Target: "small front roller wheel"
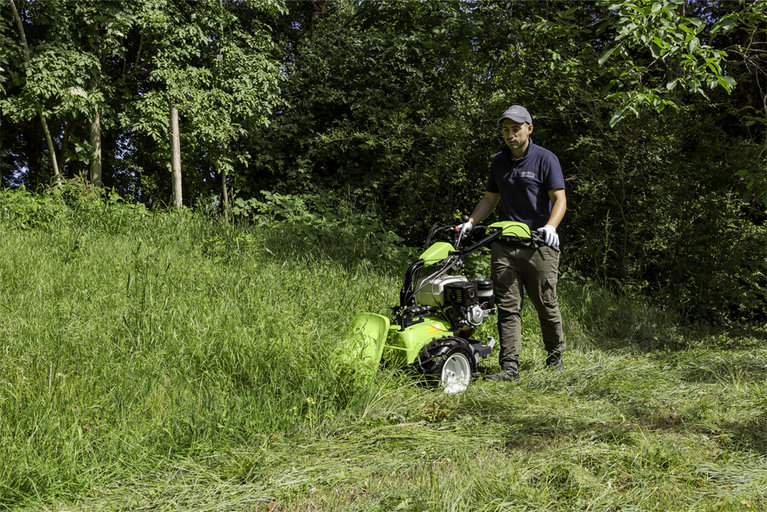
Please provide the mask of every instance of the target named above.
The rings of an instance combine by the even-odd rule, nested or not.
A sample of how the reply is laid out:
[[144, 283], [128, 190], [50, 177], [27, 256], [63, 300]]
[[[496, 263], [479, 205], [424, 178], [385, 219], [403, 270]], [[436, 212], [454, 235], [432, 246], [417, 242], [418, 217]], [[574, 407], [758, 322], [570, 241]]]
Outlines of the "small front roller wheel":
[[450, 394], [463, 392], [468, 386], [470, 382], [472, 371], [472, 367], [469, 356], [459, 347], [452, 347], [444, 357], [444, 361], [438, 365], [436, 374], [440, 376], [440, 381], [446, 393]]

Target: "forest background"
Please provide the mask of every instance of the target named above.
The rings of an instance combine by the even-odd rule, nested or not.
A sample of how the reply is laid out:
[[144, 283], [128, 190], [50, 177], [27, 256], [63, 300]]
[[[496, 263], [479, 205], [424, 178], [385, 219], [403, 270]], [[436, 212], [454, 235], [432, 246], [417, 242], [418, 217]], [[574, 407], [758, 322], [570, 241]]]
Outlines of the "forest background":
[[566, 254], [562, 269], [573, 278], [594, 279], [615, 289], [639, 291], [689, 317], [718, 321], [764, 318], [767, 235], [767, 30], [765, 1], [662, 1], [608, 2], [430, 1], [426, 2], [226, 0], [177, 3], [159, 0], [93, 2], [8, 0], [0, 26], [0, 172], [3, 186], [38, 190], [76, 177], [149, 207], [184, 206], [216, 216], [250, 219], [260, 214], [325, 218], [342, 202], [377, 222], [370, 229], [387, 232], [402, 244], [418, 245], [431, 222], [458, 220], [482, 195], [490, 158], [503, 145], [496, 124], [500, 112], [513, 103], [527, 105], [536, 121], [535, 141], [559, 155], [567, 182], [569, 211], [561, 232]]

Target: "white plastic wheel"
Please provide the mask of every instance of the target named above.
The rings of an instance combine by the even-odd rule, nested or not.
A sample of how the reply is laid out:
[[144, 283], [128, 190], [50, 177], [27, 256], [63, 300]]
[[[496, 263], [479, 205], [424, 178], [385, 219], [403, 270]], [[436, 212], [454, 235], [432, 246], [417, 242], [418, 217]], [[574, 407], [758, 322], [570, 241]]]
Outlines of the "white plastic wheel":
[[444, 388], [444, 392], [449, 394], [462, 392], [468, 387], [471, 376], [471, 365], [466, 355], [460, 352], [453, 352], [443, 364], [441, 374], [441, 383]]

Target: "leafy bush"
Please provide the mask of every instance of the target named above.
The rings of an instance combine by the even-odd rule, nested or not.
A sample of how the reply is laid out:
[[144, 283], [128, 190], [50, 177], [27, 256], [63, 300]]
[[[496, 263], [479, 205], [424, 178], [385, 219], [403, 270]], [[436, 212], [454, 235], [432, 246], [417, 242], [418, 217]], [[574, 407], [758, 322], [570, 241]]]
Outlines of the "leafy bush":
[[306, 250], [316, 255], [330, 257], [353, 265], [364, 260], [380, 265], [401, 265], [408, 250], [402, 247], [402, 238], [393, 232], [371, 207], [362, 211], [355, 209], [350, 198], [331, 192], [321, 194], [289, 195], [262, 191], [262, 199], [253, 198], [245, 200], [241, 198], [236, 199], [232, 211], [234, 216], [242, 222], [253, 225], [257, 230], [266, 231], [267, 236], [279, 238], [282, 242], [276, 245], [278, 251], [284, 255], [299, 250]]
[[108, 231], [137, 228], [150, 212], [142, 203], [128, 203], [114, 191], [92, 186], [80, 178], [63, 181], [61, 186], [50, 187], [39, 193], [28, 192], [23, 186], [14, 190], [6, 189], [0, 190], [0, 217], [9, 225], [23, 229], [38, 228], [55, 228], [58, 223], [68, 220], [77, 226], [83, 228], [87, 226]]
[[[694, 108], [681, 113], [667, 113], [655, 119], [645, 116], [635, 120], [626, 120], [614, 130], [599, 137], [590, 134], [579, 137], [576, 153], [565, 155], [576, 171], [569, 185], [568, 200], [573, 207], [565, 219], [565, 265], [618, 291], [628, 289], [643, 293], [665, 308], [677, 310], [689, 319], [760, 318], [767, 316], [764, 287], [767, 273], [767, 213], [763, 205], [745, 199], [748, 183], [734, 172], [739, 169], [755, 169], [759, 162], [758, 148], [751, 145], [728, 145], [722, 142], [730, 140], [727, 131]], [[647, 131], [646, 126], [655, 124], [666, 126], [695, 125], [698, 130], [690, 133], [675, 131]], [[632, 140], [642, 140], [642, 151], [625, 152], [618, 149], [629, 145]]]
[[47, 195], [39, 196], [28, 191], [23, 187], [16, 190], [0, 190], [0, 217], [5, 224], [14, 226], [24, 229], [28, 229], [45, 227], [56, 220], [61, 218], [65, 213], [65, 204], [60, 199]]

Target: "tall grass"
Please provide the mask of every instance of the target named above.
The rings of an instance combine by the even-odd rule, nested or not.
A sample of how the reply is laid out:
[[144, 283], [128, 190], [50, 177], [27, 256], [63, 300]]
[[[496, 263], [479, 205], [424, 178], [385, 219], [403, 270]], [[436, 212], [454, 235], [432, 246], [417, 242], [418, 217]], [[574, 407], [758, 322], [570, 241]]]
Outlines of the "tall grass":
[[0, 338], [2, 345], [0, 374], [0, 506], [54, 494], [68, 494], [108, 482], [127, 471], [144, 471], [167, 459], [204, 454], [233, 445], [256, 443], [267, 435], [326, 420], [353, 404], [356, 390], [338, 378], [328, 358], [344, 333], [350, 313], [356, 308], [383, 311], [396, 294], [396, 282], [352, 261], [327, 256], [327, 249], [307, 243], [305, 251], [289, 230], [247, 230], [226, 226], [191, 213], [153, 214], [123, 203], [104, 208], [99, 201], [69, 202], [64, 198], [33, 199], [21, 192], [4, 195], [0, 238], [4, 241], [0, 266]]
[[[257, 227], [237, 227], [187, 212], [153, 214], [139, 207], [89, 196], [87, 191], [66, 189], [54, 195], [0, 192], [0, 509], [131, 510], [692, 510], [759, 510], [767, 507], [767, 337], [764, 326], [745, 326], [739, 331], [679, 327], [672, 316], [635, 297], [613, 295], [583, 280], [563, 279], [560, 298], [569, 346], [564, 374], [547, 373], [534, 311], [525, 307], [520, 383], [475, 382], [463, 395], [445, 395], [386, 368], [366, 387], [339, 377], [331, 356], [351, 316], [360, 310], [385, 314], [396, 301], [405, 263], [385, 233], [335, 224], [278, 222]], [[497, 371], [495, 354], [480, 364], [479, 374]], [[492, 336], [495, 328], [488, 321], [481, 332]]]

